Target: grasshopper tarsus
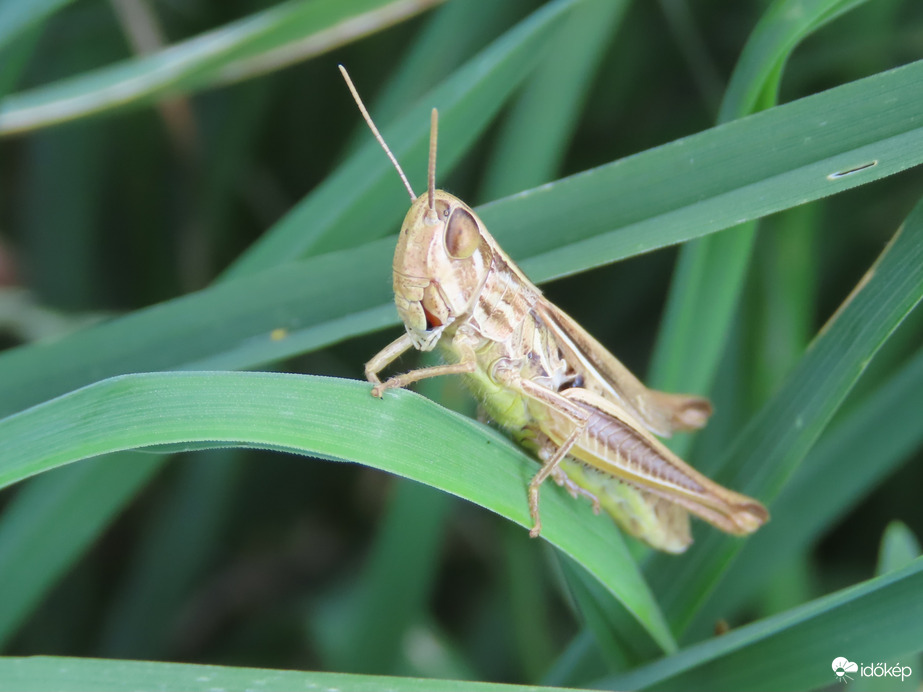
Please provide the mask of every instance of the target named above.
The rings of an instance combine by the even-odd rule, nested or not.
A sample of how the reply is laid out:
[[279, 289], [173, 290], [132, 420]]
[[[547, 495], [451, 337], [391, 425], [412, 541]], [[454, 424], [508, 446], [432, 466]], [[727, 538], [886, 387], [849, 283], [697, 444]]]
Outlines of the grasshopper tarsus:
[[536, 538], [541, 529], [541, 523], [539, 505], [539, 499], [540, 487], [548, 477], [554, 477], [560, 470], [560, 464], [570, 450], [577, 442], [583, 433], [587, 423], [587, 419], [578, 419], [575, 423], [573, 431], [557, 448], [551, 456], [544, 462], [542, 467], [529, 483], [528, 492], [530, 511], [533, 522], [533, 528], [529, 535]]
[[539, 492], [538, 487], [529, 486], [528, 492], [528, 496], [530, 511], [530, 515], [533, 525], [529, 532], [531, 538], [535, 538], [539, 536], [541, 531], [541, 521], [538, 507], [539, 499]]

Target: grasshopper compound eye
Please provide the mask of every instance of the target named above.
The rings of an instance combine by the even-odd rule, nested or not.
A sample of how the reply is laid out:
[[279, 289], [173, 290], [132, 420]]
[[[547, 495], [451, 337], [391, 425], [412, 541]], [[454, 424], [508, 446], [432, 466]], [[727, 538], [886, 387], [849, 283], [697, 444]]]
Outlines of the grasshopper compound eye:
[[461, 208], [456, 208], [452, 213], [447, 225], [445, 233], [445, 247], [449, 256], [454, 259], [466, 259], [472, 255], [479, 246], [481, 239], [480, 231], [476, 220], [469, 212]]

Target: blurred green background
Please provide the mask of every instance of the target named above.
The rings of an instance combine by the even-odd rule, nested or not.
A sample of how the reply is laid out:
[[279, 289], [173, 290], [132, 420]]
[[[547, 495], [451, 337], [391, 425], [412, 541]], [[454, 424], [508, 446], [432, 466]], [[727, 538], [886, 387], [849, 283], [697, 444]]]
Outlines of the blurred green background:
[[[130, 0], [23, 3], [0, 0], [0, 93], [12, 95], [0, 104], [0, 342], [11, 354], [254, 270], [395, 234], [407, 199], [395, 174], [382, 174], [382, 192], [395, 212], [343, 212], [313, 244], [228, 269], [268, 230], [286, 222], [293, 207], [370, 139], [335, 66], [344, 63], [383, 130], [464, 64], [531, 19], [546, 4], [535, 0], [451, 0], [447, 2], [298, 2]], [[47, 473], [0, 493], [0, 643], [5, 656], [43, 654], [178, 661], [531, 683], [586, 684], [653, 659], [649, 646], [604, 648], [581, 606], [574, 566], [517, 526], [444, 493], [367, 468], [266, 451], [210, 449], [159, 457], [137, 452], [129, 464], [105, 456]], [[704, 1], [619, 2], [584, 2], [523, 50], [522, 66], [506, 67], [494, 56], [481, 64], [507, 86], [481, 96], [493, 104], [480, 131], [453, 145], [451, 124], [439, 141], [448, 161], [437, 184], [476, 206], [691, 135], [752, 111], [790, 101], [918, 60], [923, 52], [923, 5], [913, 0], [795, 3]], [[578, 320], [632, 369], [660, 385], [712, 394], [717, 406], [711, 432], [677, 443], [705, 471], [776, 392], [818, 331], [847, 297], [917, 203], [923, 176], [914, 169], [760, 219], [753, 251], [742, 251], [743, 284], [723, 291], [714, 304], [731, 318], [712, 334], [716, 374], [682, 371], [664, 317], [677, 266], [675, 245], [547, 283], [546, 295]], [[839, 438], [882, 397], [882, 414], [862, 434], [866, 467], [887, 459], [810, 529], [792, 536], [792, 552], [714, 611], [734, 627], [771, 615], [888, 571], [880, 550], [896, 550], [901, 565], [920, 554], [923, 431], [919, 390], [899, 387], [919, 382], [923, 318], [911, 312], [873, 360], [814, 451], [839, 455]], [[245, 367], [361, 379], [363, 363], [399, 333], [392, 314], [378, 311], [349, 338], [325, 338], [256, 358]], [[817, 11], [816, 26], [782, 52], [750, 103], [728, 104], [727, 84], [755, 27], [788, 5]], [[246, 358], [206, 356], [178, 337], [165, 366], [122, 364], [116, 347], [106, 369], [84, 368], [70, 380], [37, 371], [35, 395], [0, 379], [3, 416], [108, 375], [151, 369], [244, 367]], [[418, 390], [445, 405], [473, 415], [474, 405], [454, 382], [429, 382]], [[708, 637], [713, 612], [704, 609], [688, 632], [673, 631], [685, 644]], [[202, 311], [176, 333], [220, 331], [220, 319]], [[401, 159], [417, 192], [423, 187], [422, 157]], [[315, 41], [274, 62], [277, 49], [301, 33]], [[281, 16], [280, 29], [237, 44], [234, 40]], [[816, 487], [847, 488], [834, 462]], [[647, 560], [664, 578], [685, 557]], [[333, 16], [366, 13], [360, 29]], [[598, 204], [623, 205], [618, 188]], [[782, 509], [773, 520], [804, 525]], [[812, 495], [794, 509], [811, 516]]]

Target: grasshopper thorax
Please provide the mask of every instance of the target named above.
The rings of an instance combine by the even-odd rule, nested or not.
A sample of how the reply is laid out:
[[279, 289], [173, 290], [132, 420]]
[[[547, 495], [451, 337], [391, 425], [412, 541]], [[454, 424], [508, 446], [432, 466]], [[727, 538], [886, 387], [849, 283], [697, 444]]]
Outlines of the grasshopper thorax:
[[393, 274], [395, 301], [398, 312], [416, 348], [430, 351], [447, 329], [451, 332], [454, 324], [472, 311], [491, 266], [493, 254], [477, 216], [464, 202], [447, 192], [435, 190], [431, 197], [426, 193], [415, 199], [403, 222], [393, 261]]

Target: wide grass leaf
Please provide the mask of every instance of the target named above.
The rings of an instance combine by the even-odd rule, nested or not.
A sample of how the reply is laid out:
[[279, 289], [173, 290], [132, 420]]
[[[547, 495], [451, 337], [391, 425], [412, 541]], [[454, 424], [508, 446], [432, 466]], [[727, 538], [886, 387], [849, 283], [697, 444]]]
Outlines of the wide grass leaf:
[[266, 692], [280, 692], [294, 690], [339, 690], [343, 692], [380, 692], [384, 690], [395, 692], [552, 692], [561, 688], [494, 684], [481, 682], [359, 675], [168, 663], [35, 656], [26, 658], [0, 657], [0, 690], [16, 690], [24, 692], [125, 692], [144, 689], [168, 689], [192, 692], [213, 692], [217, 690], [260, 690]]
[[701, 634], [709, 631], [717, 619], [756, 593], [777, 575], [782, 566], [796, 563], [842, 515], [873, 490], [923, 443], [923, 427], [917, 425], [923, 405], [923, 349], [877, 389], [863, 398], [862, 403], [819, 440], [772, 505], [773, 520], [749, 540], [723, 577], [714, 594], [697, 614], [690, 631]]
[[[923, 161], [923, 126], [917, 106], [923, 96], [923, 62], [917, 62], [758, 114], [479, 208], [487, 226], [535, 282], [542, 282], [714, 232], [746, 218], [754, 218], [893, 174]], [[103, 377], [129, 372], [193, 366], [231, 368], [251, 367], [397, 323], [390, 296], [388, 274], [394, 239], [383, 239], [346, 251], [310, 259], [192, 294], [53, 342], [14, 349], [0, 355], [0, 380], [7, 386], [1, 412], [9, 413]], [[852, 175], [831, 178], [827, 176], [874, 160], [877, 164]], [[620, 204], [611, 203], [612, 190], [620, 190]]]
[[[92, 385], [0, 421], [4, 452], [0, 465], [0, 487], [79, 459], [140, 447], [197, 443], [240, 445], [310, 454], [329, 459], [355, 461], [418, 481], [465, 498], [529, 528], [531, 524], [525, 488], [535, 471], [535, 462], [499, 434], [463, 416], [448, 411], [409, 391], [391, 392], [382, 401], [370, 396], [368, 384], [348, 380], [267, 373], [161, 373], [118, 377]], [[544, 538], [564, 551], [597, 578], [634, 615], [666, 651], [675, 647], [661, 614], [620, 537], [609, 521], [593, 516], [588, 503], [574, 502], [563, 490], [549, 485], [543, 493]]]
[[[805, 690], [835, 684], [831, 663], [836, 657], [845, 656], [861, 665], [889, 662], [890, 668], [923, 648], [923, 599], [918, 598], [923, 585], [923, 558], [917, 558], [905, 568], [824, 597], [686, 649], [676, 654], [625, 675], [605, 680], [608, 689], [701, 690]], [[902, 689], [899, 678], [889, 678], [891, 689]]]
[[[923, 160], [923, 133], [915, 105], [923, 92], [923, 63], [915, 63], [790, 104], [481, 208], [490, 229], [536, 281], [595, 266], [729, 226], [742, 217], [753, 217], [906, 168]], [[165, 303], [55, 341], [18, 348], [0, 355], [0, 379], [5, 385], [0, 411], [8, 414], [103, 377], [129, 372], [177, 368], [245, 368], [302, 352], [396, 323], [389, 293], [388, 268], [394, 240], [384, 239], [341, 253], [334, 253], [237, 280]], [[853, 176], [828, 180], [825, 173], [840, 168], [839, 160], [859, 161], [865, 148], [883, 157], [878, 165]], [[776, 145], [762, 136], [768, 131], [789, 142], [798, 155], [790, 160], [772, 154]], [[610, 203], [613, 188], [625, 193], [619, 206]], [[826, 116], [843, 115], [832, 130]], [[742, 166], [758, 180], [740, 179]], [[807, 169], [803, 156], [814, 162]]]
[[[923, 202], [920, 201], [874, 265], [824, 328], [778, 391], [734, 442], [717, 475], [719, 481], [769, 503], [776, 497], [816, 440], [879, 348], [923, 297]], [[741, 543], [712, 532], [703, 537], [679, 564], [655, 555], [648, 565], [648, 571], [676, 631], [683, 632], [741, 547]]]
[[[728, 232], [693, 241], [681, 249], [651, 366], [651, 386], [670, 391], [685, 391], [706, 394], [710, 391], [744, 282], [757, 230], [755, 223], [745, 223]], [[779, 82], [786, 61], [797, 45], [833, 17], [860, 3], [855, 0], [777, 0], [764, 14], [750, 36], [737, 64], [721, 104], [718, 122], [727, 122], [776, 105]], [[682, 454], [691, 442], [684, 436], [670, 446]]]

